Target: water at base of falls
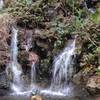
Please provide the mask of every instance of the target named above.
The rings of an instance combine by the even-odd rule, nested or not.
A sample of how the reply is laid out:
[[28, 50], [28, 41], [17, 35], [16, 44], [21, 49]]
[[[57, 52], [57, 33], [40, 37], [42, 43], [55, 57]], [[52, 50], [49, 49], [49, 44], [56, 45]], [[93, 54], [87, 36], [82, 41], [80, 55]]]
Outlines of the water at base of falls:
[[69, 86], [66, 86], [65, 89], [61, 90], [63, 89], [59, 89], [57, 92], [57, 90], [53, 90], [49, 88], [47, 89], [41, 90], [41, 92], [39, 93], [46, 95], [59, 96], [63, 97], [68, 96], [74, 95], [73, 94], [73, 87]]
[[69, 95], [72, 93], [72, 87], [69, 86], [69, 82], [71, 79], [73, 75], [74, 70], [73, 65], [73, 58], [75, 54], [75, 42], [76, 40], [73, 41], [73, 42], [66, 47], [62, 53], [55, 58], [54, 63], [53, 73], [53, 77], [50, 88], [46, 90], [43, 90], [42, 92], [47, 94], [54, 95], [60, 95], [64, 96]]

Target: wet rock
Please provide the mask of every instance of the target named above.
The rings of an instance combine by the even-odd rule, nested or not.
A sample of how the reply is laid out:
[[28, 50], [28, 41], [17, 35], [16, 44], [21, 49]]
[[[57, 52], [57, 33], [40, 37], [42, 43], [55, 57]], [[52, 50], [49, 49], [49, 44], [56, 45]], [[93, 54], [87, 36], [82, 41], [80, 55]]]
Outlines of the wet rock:
[[7, 95], [5, 96], [9, 95], [9, 91], [6, 89], [0, 89], [0, 96], [4, 96]]
[[37, 89], [33, 89], [32, 92], [32, 96], [37, 95], [39, 92], [39, 90]]
[[80, 84], [83, 83], [84, 80], [83, 79], [82, 73], [80, 72], [76, 74], [75, 74], [73, 78], [73, 82], [76, 84]]
[[27, 52], [31, 49], [33, 45], [32, 41], [32, 37], [33, 31], [28, 29], [22, 28], [24, 29], [20, 29], [19, 32], [18, 36], [19, 42], [19, 47], [20, 51], [23, 50], [27, 51]]
[[8, 89], [10, 85], [10, 84], [7, 77], [6, 72], [2, 72], [1, 74], [0, 72], [0, 89]]
[[27, 59], [31, 62], [38, 62], [39, 60], [39, 58], [37, 54], [33, 52], [29, 52], [29, 59]]
[[28, 87], [30, 83], [29, 77], [26, 75], [21, 75], [21, 79], [23, 83], [24, 87]]
[[43, 100], [41, 96], [39, 95], [34, 95], [36, 96], [32, 96], [31, 99], [32, 100]]
[[73, 76], [73, 82], [78, 85], [80, 84], [81, 85], [86, 85], [87, 82], [89, 77], [93, 75], [94, 71], [94, 70], [92, 66], [85, 66], [85, 68], [81, 70], [76, 74]]
[[88, 91], [89, 91], [90, 94], [100, 94], [100, 76], [93, 76], [89, 78], [86, 86]]
[[27, 64], [28, 66], [29, 61], [28, 60], [29, 54], [24, 50], [20, 50], [18, 56], [18, 61], [21, 65], [25, 67]]

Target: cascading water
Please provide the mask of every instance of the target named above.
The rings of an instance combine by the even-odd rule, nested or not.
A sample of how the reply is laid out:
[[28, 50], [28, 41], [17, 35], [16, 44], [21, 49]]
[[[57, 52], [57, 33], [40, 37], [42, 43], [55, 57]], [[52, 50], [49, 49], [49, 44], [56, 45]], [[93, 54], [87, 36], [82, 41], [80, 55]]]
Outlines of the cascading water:
[[73, 74], [73, 64], [72, 66], [73, 62], [73, 56], [75, 53], [75, 39], [72, 44], [68, 45], [60, 55], [57, 55], [59, 56], [55, 58], [54, 62], [53, 77], [51, 85], [51, 89], [56, 89], [56, 90], [60, 89], [64, 89], [66, 85], [67, 85]]
[[[29, 33], [25, 31], [25, 45], [24, 45], [26, 52], [30, 53], [29, 52], [29, 51], [32, 47], [32, 33], [30, 31]], [[30, 61], [31, 63], [31, 86], [33, 86], [36, 80], [36, 69], [35, 62], [34, 61]], [[32, 55], [31, 54], [32, 58], [34, 58], [36, 57], [32, 57], [34, 56]]]
[[18, 53], [18, 49], [17, 45], [18, 41], [17, 38], [18, 34], [18, 30], [13, 27], [12, 28], [12, 34], [11, 47], [11, 54], [9, 66], [7, 68], [7, 73], [9, 73], [9, 68], [10, 70], [10, 72], [12, 75], [11, 89], [15, 92], [17, 93], [21, 91], [22, 86], [21, 77], [22, 71], [21, 67], [18, 62], [17, 59]]
[[2, 0], [0, 0], [0, 9], [2, 9], [4, 5], [4, 1]]
[[70, 86], [67, 86], [70, 84], [68, 84], [73, 75], [74, 70], [73, 65], [73, 58], [75, 54], [75, 44], [76, 38], [72, 43], [67, 46], [62, 53], [55, 58], [53, 68], [54, 66], [53, 71], [53, 77], [51, 85], [49, 89], [45, 90], [42, 91], [42, 93], [50, 94], [55, 95], [63, 95], [61, 96], [69, 95], [69, 94], [71, 90]]
[[36, 67], [35, 69], [36, 65], [35, 67], [35, 62], [32, 62], [31, 71], [31, 87], [36, 81]]
[[[18, 54], [18, 46], [17, 48], [18, 42], [18, 37], [17, 39], [18, 35], [18, 30], [16, 28], [12, 27], [12, 34], [11, 45], [11, 49], [10, 62], [6, 70], [8, 76], [12, 76], [9, 78], [11, 82], [11, 89], [15, 92], [13, 93], [22, 95], [25, 94], [29, 94], [34, 86], [35, 89], [35, 85], [34, 84], [36, 80], [36, 72], [35, 63], [36, 62], [32, 61], [31, 70], [31, 84], [27, 85], [25, 82], [25, 80], [23, 80], [21, 76], [22, 74], [22, 69], [19, 63], [18, 62], [18, 58], [17, 60]], [[26, 51], [28, 52], [30, 48], [31, 44], [31, 35], [27, 38], [26, 42], [27, 40]]]

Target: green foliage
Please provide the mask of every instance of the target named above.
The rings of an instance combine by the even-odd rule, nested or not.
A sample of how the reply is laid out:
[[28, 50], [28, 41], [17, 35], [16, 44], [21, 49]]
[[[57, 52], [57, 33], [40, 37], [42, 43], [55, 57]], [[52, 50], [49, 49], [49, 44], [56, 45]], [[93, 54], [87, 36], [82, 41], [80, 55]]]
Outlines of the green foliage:
[[[77, 31], [84, 28], [85, 27], [87, 23], [87, 19], [86, 18], [82, 18], [83, 13], [84, 15], [84, 10], [80, 9], [76, 9], [76, 14], [75, 19], [73, 23], [73, 25]], [[86, 16], [86, 13], [85, 14]]]
[[[13, 15], [17, 22], [20, 22], [21, 24], [30, 25], [33, 30], [35, 26], [36, 27], [40, 28], [38, 26], [43, 25], [40, 30], [42, 30], [40, 36], [40, 38], [45, 38], [43, 37], [50, 38], [47, 40], [50, 40], [52, 36], [54, 40], [53, 48], [55, 52], [61, 50], [62, 47], [64, 47], [68, 37], [66, 36], [69, 36], [77, 34], [83, 39], [85, 46], [84, 44], [83, 50], [84, 48], [86, 49], [82, 52], [85, 52], [87, 59], [85, 60], [86, 62], [87, 63], [91, 65], [97, 65], [98, 57], [98, 55], [97, 55], [100, 51], [99, 43], [100, 39], [100, 36], [98, 27], [100, 23], [100, 8], [97, 9], [96, 13], [92, 14], [86, 13], [88, 12], [84, 9], [81, 9], [79, 8], [80, 0], [35, 0], [32, 4], [32, 0], [17, 0], [17, 2], [13, 5], [12, 5], [5, 9], [6, 11]], [[47, 25], [45, 25], [45, 13], [49, 14], [47, 13], [49, 12], [48, 10], [50, 7], [53, 8], [55, 14], [51, 20], [46, 23], [49, 23], [51, 27], [47, 28], [46, 29]], [[50, 63], [51, 58], [46, 58], [48, 59], [41, 60], [42, 72], [40, 72], [40, 74], [47, 72], [48, 68], [48, 66]], [[71, 13], [64, 17], [62, 13], [65, 11], [65, 13], [69, 13], [70, 10], [70, 12]], [[100, 74], [100, 70], [97, 69], [95, 73]], [[91, 70], [87, 69], [85, 70], [89, 71]], [[47, 8], [45, 11], [44, 8]], [[3, 11], [0, 12], [1, 14]], [[58, 10], [56, 9], [59, 8]]]
[[100, 8], [98, 8], [96, 12], [97, 13], [91, 14], [91, 17], [90, 17], [93, 22], [97, 24], [100, 24]]
[[96, 74], [99, 75], [100, 75], [100, 67], [99, 69], [100, 65], [96, 70]]
[[27, 5], [32, 3], [32, 0], [17, 0], [19, 4], [20, 3]]
[[66, 25], [60, 21], [58, 20], [60, 19], [55, 19], [55, 22], [54, 19], [52, 23], [51, 21], [51, 26], [50, 30], [52, 33], [56, 33], [56, 36], [55, 37], [57, 40], [54, 45], [54, 48], [61, 48], [63, 45], [64, 40], [63, 42], [63, 40], [66, 35], [67, 33], [68, 35], [67, 25]]
[[41, 4], [40, 0], [39, 3], [37, 0], [37, 2], [32, 4], [32, 1], [30, 0], [18, 0], [15, 5], [12, 5], [9, 10], [9, 7], [8, 10], [17, 20], [18, 21], [20, 21], [20, 23], [28, 24], [28, 23], [32, 25], [30, 26], [35, 26], [41, 23], [44, 19], [44, 17], [42, 13], [42, 9], [39, 5]]
[[69, 6], [72, 10], [74, 13], [75, 7], [77, 7], [79, 4], [80, 0], [61, 0], [64, 2], [65, 6]]
[[41, 68], [40, 69], [42, 70], [39, 70], [40, 77], [41, 79], [45, 77], [48, 77], [48, 72], [50, 72], [51, 60], [51, 58], [49, 57], [46, 59], [42, 59], [40, 63], [41, 63]]
[[89, 53], [88, 56], [88, 61], [89, 63], [93, 63], [95, 61], [96, 55], [91, 53]]
[[100, 50], [100, 47], [97, 47], [95, 51], [96, 52], [98, 52], [99, 54]]

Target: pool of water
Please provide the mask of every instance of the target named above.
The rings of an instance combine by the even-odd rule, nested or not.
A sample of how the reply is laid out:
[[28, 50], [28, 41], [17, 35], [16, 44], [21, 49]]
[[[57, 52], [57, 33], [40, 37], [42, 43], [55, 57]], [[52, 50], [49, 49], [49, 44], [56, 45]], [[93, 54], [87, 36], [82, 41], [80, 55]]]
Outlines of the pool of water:
[[[41, 96], [43, 97], [43, 100], [100, 100], [100, 97], [78, 97], [80, 96], [72, 97], [63, 97], [62, 99], [62, 97], [48, 96], [43, 96], [45, 97]], [[8, 96], [0, 97], [0, 100], [30, 100], [30, 96], [24, 96], [26, 95], [22, 96], [14, 95], [16, 96]]]
[[[86, 89], [80, 86], [75, 86], [77, 85], [70, 84], [68, 87], [69, 90], [70, 87], [70, 91], [68, 90], [69, 92], [67, 94], [67, 91], [64, 91], [64, 94], [66, 95], [60, 95], [62, 94], [57, 91], [52, 91], [48, 88], [41, 88], [39, 91], [39, 93], [43, 99], [44, 100], [100, 100], [100, 95], [95, 97], [96, 96], [91, 96], [86, 90]], [[5, 93], [7, 93], [2, 90], [1, 92], [0, 90], [0, 95], [2, 91], [5, 92], [3, 94], [3, 95], [0, 96], [0, 100], [30, 100], [31, 96], [31, 91], [19, 93], [20, 94], [13, 94], [15, 93], [12, 94], [10, 93], [6, 95]]]
[[0, 100], [29, 100], [29, 97], [27, 96], [2, 96], [4, 97], [0, 97]]

